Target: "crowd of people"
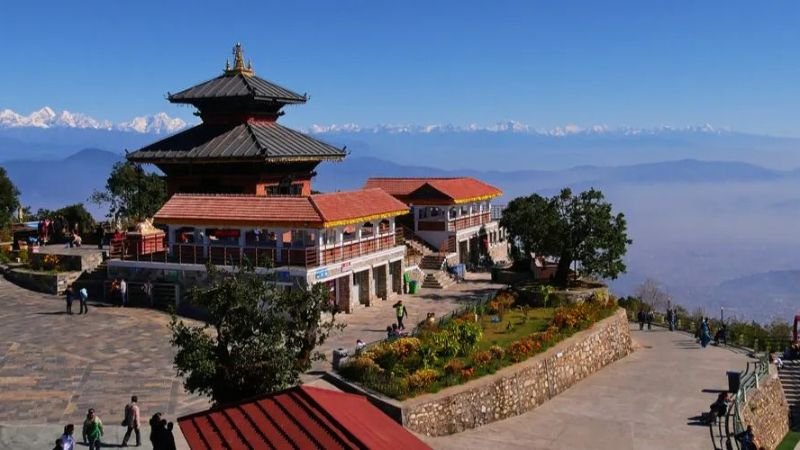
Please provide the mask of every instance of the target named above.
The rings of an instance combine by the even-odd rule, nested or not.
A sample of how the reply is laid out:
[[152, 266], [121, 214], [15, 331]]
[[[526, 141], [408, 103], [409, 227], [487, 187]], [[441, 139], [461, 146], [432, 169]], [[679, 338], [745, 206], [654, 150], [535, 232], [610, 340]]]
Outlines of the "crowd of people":
[[[173, 423], [166, 420], [161, 412], [157, 412], [149, 419], [150, 433], [149, 439], [154, 450], [176, 450], [176, 445], [173, 430]], [[141, 446], [141, 415], [137, 396], [132, 396], [130, 402], [124, 407], [124, 418], [120, 425], [127, 429], [119, 446], [127, 447], [131, 436], [135, 436], [135, 446]], [[102, 421], [93, 408], [89, 408], [83, 424], [81, 433], [82, 444], [88, 446], [88, 450], [98, 450], [103, 444], [104, 429]], [[54, 450], [76, 450], [78, 443], [74, 437], [75, 429], [74, 424], [69, 424], [64, 427], [63, 433], [55, 442]]]

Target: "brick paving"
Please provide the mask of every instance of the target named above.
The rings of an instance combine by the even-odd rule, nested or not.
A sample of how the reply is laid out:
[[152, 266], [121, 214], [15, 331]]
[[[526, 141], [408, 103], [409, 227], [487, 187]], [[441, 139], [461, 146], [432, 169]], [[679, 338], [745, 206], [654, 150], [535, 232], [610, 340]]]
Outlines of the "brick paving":
[[[26, 426], [52, 424], [81, 423], [87, 409], [92, 406], [107, 424], [117, 424], [122, 420], [123, 408], [130, 395], [138, 395], [143, 417], [162, 410], [170, 419], [209, 407], [207, 399], [185, 393], [172, 365], [173, 351], [169, 343], [168, 315], [154, 310], [135, 308], [118, 308], [90, 302], [89, 315], [66, 315], [64, 298], [25, 290], [0, 277], [0, 409], [0, 424], [7, 426]], [[409, 331], [431, 311], [439, 318], [462, 305], [464, 301], [489, 292], [499, 287], [488, 282], [488, 274], [469, 274], [466, 281], [445, 290], [421, 289], [417, 295], [401, 295], [409, 310]], [[337, 316], [337, 320], [348, 325], [343, 331], [337, 331], [320, 350], [330, 358], [332, 348], [353, 347], [357, 338], [367, 342], [383, 339], [387, 325], [393, 323], [395, 300], [378, 301], [351, 314]], [[315, 364], [314, 370], [326, 370], [331, 366], [329, 361]], [[79, 310], [76, 300], [72, 310]]]
[[[89, 315], [66, 315], [64, 298], [24, 290], [4, 280], [0, 279], [0, 417], [0, 424], [11, 425], [81, 423], [87, 409], [92, 406], [108, 424], [118, 424], [122, 418], [124, 405], [131, 395], [138, 395], [144, 417], [161, 410], [171, 418], [208, 407], [208, 400], [185, 393], [172, 365], [173, 352], [169, 344], [167, 315], [151, 310], [90, 305]], [[78, 309], [77, 300], [73, 305], [74, 312]]]

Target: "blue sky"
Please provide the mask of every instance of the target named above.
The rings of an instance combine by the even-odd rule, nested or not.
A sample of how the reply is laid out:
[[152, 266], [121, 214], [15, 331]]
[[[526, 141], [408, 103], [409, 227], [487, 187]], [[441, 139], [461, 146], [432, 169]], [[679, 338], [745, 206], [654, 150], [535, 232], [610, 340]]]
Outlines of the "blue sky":
[[312, 96], [309, 105], [290, 109], [282, 122], [295, 126], [352, 122], [364, 125], [383, 123], [491, 123], [510, 119], [545, 128], [569, 124], [650, 127], [664, 124], [680, 126], [707, 123], [737, 130], [800, 137], [800, 3], [795, 1], [760, 2], [744, 1], [521, 1], [289, 2], [122, 1], [72, 1], [4, 2], [0, 19], [4, 37], [0, 42], [0, 106], [26, 114], [44, 105], [117, 121], [161, 111], [188, 119], [192, 110], [168, 104], [163, 96], [219, 74], [234, 42], [242, 41], [258, 75]]

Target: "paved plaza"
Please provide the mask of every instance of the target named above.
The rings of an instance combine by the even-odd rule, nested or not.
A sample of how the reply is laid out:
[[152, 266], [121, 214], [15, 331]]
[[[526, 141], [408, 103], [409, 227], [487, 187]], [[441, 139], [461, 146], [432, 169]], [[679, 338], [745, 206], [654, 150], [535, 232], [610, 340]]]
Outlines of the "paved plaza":
[[634, 353], [604, 368], [531, 412], [451, 436], [433, 438], [421, 436], [432, 448], [446, 450], [564, 449], [583, 450], [674, 449], [699, 450], [713, 449], [708, 426], [690, 425], [691, 418], [707, 410], [719, 391], [727, 388], [726, 370], [743, 370], [750, 359], [741, 353], [711, 346], [703, 349], [687, 334], [657, 328], [652, 331], [632, 331], [636, 349]]
[[[119, 308], [90, 302], [89, 315], [66, 315], [64, 298], [25, 290], [0, 277], [0, 444], [0, 448], [29, 449], [50, 448], [65, 423], [81, 424], [87, 408], [94, 407], [106, 426], [106, 442], [121, 443], [123, 408], [131, 395], [138, 395], [143, 418], [161, 410], [170, 421], [181, 415], [206, 409], [209, 405], [207, 399], [185, 393], [172, 365], [173, 351], [169, 343], [168, 315], [158, 311], [138, 308]], [[439, 317], [460, 306], [461, 300], [488, 293], [496, 287], [488, 283], [486, 274], [478, 274], [444, 291], [421, 290], [420, 294], [401, 296], [408, 307], [410, 328], [432, 311]], [[330, 357], [332, 348], [354, 345], [356, 338], [368, 342], [384, 338], [386, 325], [394, 321], [393, 301], [378, 301], [369, 307], [337, 316], [337, 320], [347, 324], [343, 331], [337, 331], [320, 351]], [[329, 369], [330, 361], [315, 364], [316, 371]], [[144, 441], [149, 431], [144, 429]], [[77, 311], [77, 301], [72, 307]]]

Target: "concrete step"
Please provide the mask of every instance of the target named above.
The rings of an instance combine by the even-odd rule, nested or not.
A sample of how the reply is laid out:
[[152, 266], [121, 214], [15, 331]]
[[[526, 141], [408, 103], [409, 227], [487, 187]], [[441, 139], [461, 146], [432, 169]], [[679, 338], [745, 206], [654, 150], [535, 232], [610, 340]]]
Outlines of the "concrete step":
[[455, 284], [455, 281], [444, 272], [445, 271], [438, 271], [433, 271], [427, 272], [422, 284], [422, 287], [436, 289], [443, 289]]

